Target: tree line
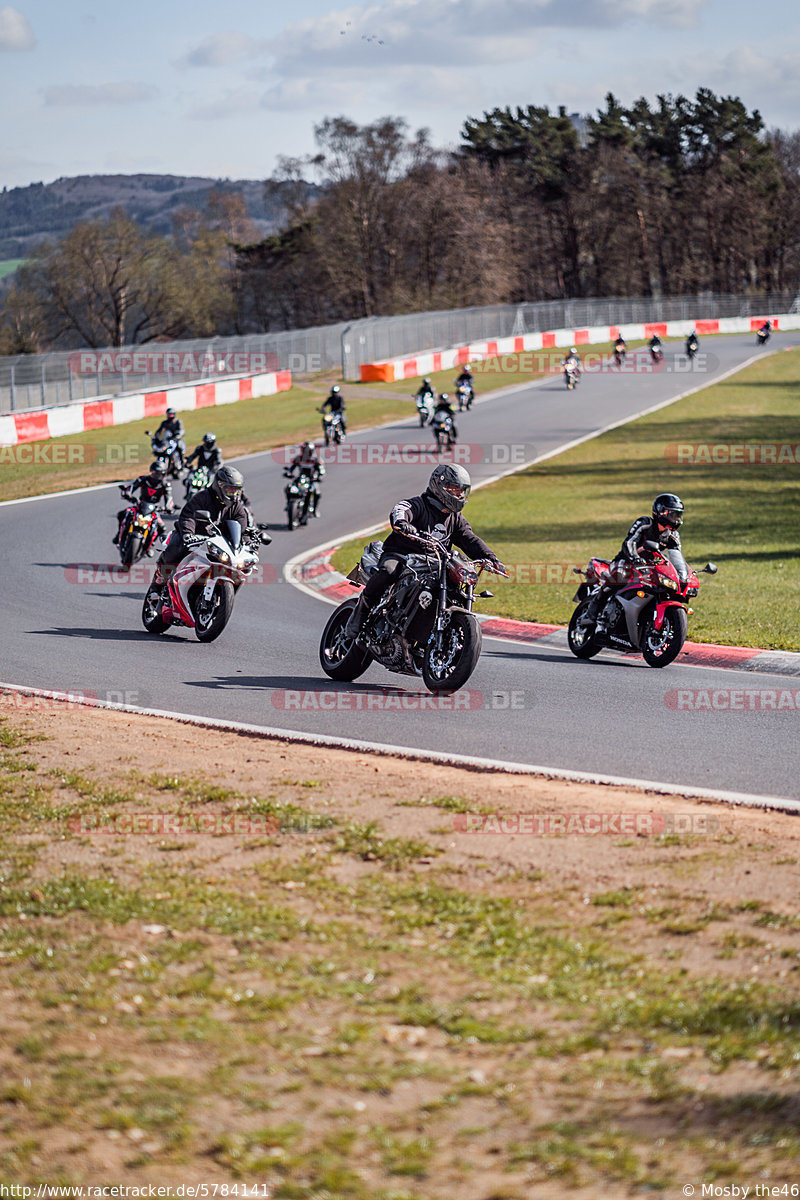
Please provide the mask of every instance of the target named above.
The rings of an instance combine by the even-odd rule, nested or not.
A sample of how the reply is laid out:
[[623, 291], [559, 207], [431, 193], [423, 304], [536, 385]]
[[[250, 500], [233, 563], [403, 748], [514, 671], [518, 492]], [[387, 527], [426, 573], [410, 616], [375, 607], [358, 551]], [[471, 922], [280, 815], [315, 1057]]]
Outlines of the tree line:
[[180, 210], [171, 237], [145, 232], [120, 210], [106, 221], [78, 224], [61, 242], [40, 247], [9, 288], [0, 317], [0, 353], [27, 353], [58, 346], [134, 344], [157, 340], [298, 328], [363, 317], [475, 305], [594, 296], [667, 296], [704, 291], [773, 293], [800, 287], [800, 132], [766, 131], [759, 112], [704, 88], [694, 98], [663, 96], [624, 107], [613, 95], [578, 129], [562, 107], [497, 108], [464, 122], [459, 147], [445, 152], [432, 146], [427, 130], [411, 133], [404, 118], [387, 117], [362, 127], [346, 117], [327, 118], [314, 128], [317, 153], [302, 159], [283, 159], [265, 186], [265, 199], [280, 206], [279, 230], [260, 239], [237, 195], [212, 192], [206, 211]]

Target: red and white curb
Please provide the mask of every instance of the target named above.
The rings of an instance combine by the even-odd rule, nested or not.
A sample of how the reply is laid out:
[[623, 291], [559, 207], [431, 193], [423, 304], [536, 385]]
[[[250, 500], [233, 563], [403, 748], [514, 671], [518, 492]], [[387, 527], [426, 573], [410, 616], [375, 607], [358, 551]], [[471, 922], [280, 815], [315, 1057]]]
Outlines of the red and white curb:
[[[687, 642], [676, 662], [688, 665], [738, 670], [771, 675], [800, 676], [800, 653], [691, 642]], [[312, 552], [310, 556], [288, 564], [290, 582], [317, 597], [337, 605], [347, 598], [358, 594], [358, 589], [330, 565], [330, 560], [336, 546]], [[484, 636], [524, 644], [534, 643], [567, 649], [567, 632], [564, 626], [532, 622], [526, 622], [489, 615], [477, 614]], [[353, 537], [366, 536], [378, 531], [371, 529]]]

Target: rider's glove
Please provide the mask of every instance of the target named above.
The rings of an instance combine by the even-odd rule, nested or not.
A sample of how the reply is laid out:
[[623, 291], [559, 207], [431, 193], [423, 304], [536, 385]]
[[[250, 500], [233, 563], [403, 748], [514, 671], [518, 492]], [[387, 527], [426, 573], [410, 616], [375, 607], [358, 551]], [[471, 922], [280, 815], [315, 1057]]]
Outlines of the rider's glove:
[[194, 546], [206, 540], [205, 536], [195, 533], [186, 533], [182, 535], [184, 546], [189, 547]]
[[393, 531], [400, 534], [415, 536], [419, 533], [414, 526], [409, 521], [398, 521], [393, 527]]

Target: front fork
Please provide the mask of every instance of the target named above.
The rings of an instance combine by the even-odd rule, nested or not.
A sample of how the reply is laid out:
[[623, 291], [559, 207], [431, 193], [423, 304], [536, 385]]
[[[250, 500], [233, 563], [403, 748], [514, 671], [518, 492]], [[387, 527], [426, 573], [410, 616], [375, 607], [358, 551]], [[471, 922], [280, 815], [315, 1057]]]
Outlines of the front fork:
[[666, 599], [661, 601], [657, 602], [655, 614], [654, 625], [656, 631], [660, 632], [663, 624], [667, 608], [674, 607], [681, 608], [688, 612], [688, 606], [684, 603], [675, 599]]

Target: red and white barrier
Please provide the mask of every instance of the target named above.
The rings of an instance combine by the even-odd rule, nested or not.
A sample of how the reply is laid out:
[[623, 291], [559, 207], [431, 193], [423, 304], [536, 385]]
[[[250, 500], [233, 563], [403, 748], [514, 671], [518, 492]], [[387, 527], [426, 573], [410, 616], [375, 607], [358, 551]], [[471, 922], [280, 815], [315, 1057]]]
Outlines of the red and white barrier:
[[237, 402], [241, 400], [288, 390], [292, 385], [291, 371], [283, 370], [245, 377], [182, 385], [157, 391], [130, 394], [23, 412], [0, 415], [0, 446], [43, 440], [127, 423], [149, 417], [161, 417], [169, 406], [181, 412]]
[[721, 333], [741, 333], [754, 332], [769, 319], [774, 330], [800, 329], [800, 314], [787, 314], [696, 320], [675, 320], [663, 322], [637, 323], [537, 332], [485, 341], [439, 351], [422, 351], [413, 356], [397, 358], [361, 365], [361, 382], [378, 381], [399, 381], [457, 367], [466, 363], [494, 358], [500, 355], [592, 344], [612, 343], [620, 334], [628, 340], [647, 339], [655, 335], [662, 337], [685, 337], [694, 329], [699, 336]]

